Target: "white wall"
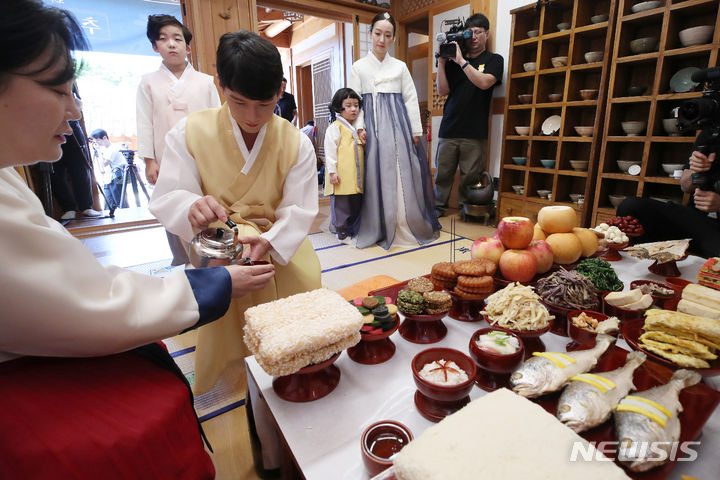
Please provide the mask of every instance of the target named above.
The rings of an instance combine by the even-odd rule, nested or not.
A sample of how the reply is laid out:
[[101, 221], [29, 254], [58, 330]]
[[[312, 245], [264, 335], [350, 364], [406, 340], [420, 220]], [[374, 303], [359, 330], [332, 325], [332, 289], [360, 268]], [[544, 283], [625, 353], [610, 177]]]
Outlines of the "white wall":
[[[511, 33], [512, 17], [509, 11], [516, 8], [533, 3], [527, 0], [503, 0], [498, 2], [497, 13], [497, 25], [491, 25], [490, 33], [494, 40], [494, 51], [502, 56], [504, 60], [505, 70], [503, 77], [502, 85], [497, 86], [494, 91], [494, 97], [504, 97], [506, 88]], [[501, 162], [503, 115], [491, 115], [491, 131], [489, 161], [489, 171], [495, 177], [499, 176]]]

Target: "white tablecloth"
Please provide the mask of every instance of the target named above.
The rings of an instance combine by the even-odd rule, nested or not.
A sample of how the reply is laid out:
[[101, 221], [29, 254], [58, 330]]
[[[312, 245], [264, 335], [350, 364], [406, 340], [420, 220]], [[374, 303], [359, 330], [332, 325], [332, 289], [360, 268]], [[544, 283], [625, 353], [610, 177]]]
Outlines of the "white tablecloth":
[[[418, 436], [433, 423], [422, 417], [415, 407], [413, 399], [416, 390], [410, 365], [411, 359], [419, 352], [427, 348], [440, 346], [455, 348], [467, 354], [469, 341], [473, 332], [488, 325], [484, 321], [470, 323], [460, 322], [446, 317], [444, 321], [449, 333], [442, 341], [429, 345], [421, 345], [408, 342], [396, 332], [390, 337], [397, 347], [394, 357], [380, 365], [364, 365], [355, 363], [344, 352], [335, 363], [341, 370], [340, 384], [330, 395], [312, 402], [294, 403], [280, 399], [272, 389], [272, 377], [265, 373], [252, 356], [246, 359], [250, 382], [256, 382], [299, 467], [308, 480], [347, 479], [364, 480], [369, 477], [363, 466], [360, 450], [360, 437], [363, 430], [376, 421], [390, 419], [398, 421], [409, 427], [414, 436]], [[704, 480], [716, 479], [720, 469], [720, 409], [716, 409], [703, 428], [703, 433], [698, 447], [698, 459], [693, 462], [678, 462], [670, 477], [679, 479], [682, 473]], [[630, 281], [640, 279], [663, 281], [663, 278], [651, 273], [647, 269], [651, 262], [632, 258], [623, 253], [623, 260], [612, 264], [628, 289]], [[695, 276], [704, 260], [698, 257], [691, 257], [678, 264], [683, 278], [695, 281]], [[541, 337], [549, 350], [563, 351], [569, 339], [549, 333]], [[471, 400], [480, 397], [487, 392], [475, 386], [470, 393]], [[705, 381], [717, 390], [720, 385], [719, 376]], [[631, 350], [621, 338], [616, 344], [624, 349]]]

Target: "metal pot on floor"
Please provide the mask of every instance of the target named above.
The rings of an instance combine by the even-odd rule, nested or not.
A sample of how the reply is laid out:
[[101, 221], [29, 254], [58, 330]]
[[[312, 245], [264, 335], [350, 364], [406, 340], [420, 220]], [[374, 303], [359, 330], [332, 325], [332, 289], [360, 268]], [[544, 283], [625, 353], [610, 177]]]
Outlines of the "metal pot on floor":
[[495, 210], [493, 181], [492, 177], [488, 171], [483, 171], [479, 182], [475, 184], [465, 187], [465, 192], [467, 200], [462, 206], [460, 210], [460, 216], [462, 221], [466, 221], [466, 217], [484, 218], [484, 224], [487, 225], [490, 217], [494, 216]]

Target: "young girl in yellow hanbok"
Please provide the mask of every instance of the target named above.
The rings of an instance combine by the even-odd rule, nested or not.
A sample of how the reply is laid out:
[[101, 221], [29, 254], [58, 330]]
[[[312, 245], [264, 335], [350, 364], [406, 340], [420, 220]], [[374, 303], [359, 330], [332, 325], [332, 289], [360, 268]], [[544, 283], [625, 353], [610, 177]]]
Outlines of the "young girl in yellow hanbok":
[[357, 226], [362, 200], [364, 165], [364, 151], [356, 130], [353, 125], [359, 114], [362, 104], [360, 97], [355, 91], [349, 88], [342, 88], [335, 93], [330, 106], [331, 123], [326, 131], [324, 143], [326, 171], [325, 195], [331, 195], [331, 232], [336, 233], [339, 240], [346, 241], [357, 234]]

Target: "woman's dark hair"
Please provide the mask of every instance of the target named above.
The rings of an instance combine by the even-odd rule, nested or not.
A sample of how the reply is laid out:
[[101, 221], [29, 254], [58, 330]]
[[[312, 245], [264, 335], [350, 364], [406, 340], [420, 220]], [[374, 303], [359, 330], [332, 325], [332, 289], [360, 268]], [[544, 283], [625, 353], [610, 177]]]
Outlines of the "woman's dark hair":
[[490, 29], [490, 24], [488, 18], [484, 15], [480, 13], [477, 13], [472, 15], [466, 20], [465, 25], [465, 29], [469, 29], [473, 27], [484, 28], [486, 31]]
[[333, 97], [329, 108], [330, 112], [330, 122], [335, 122], [337, 114], [343, 111], [343, 107], [342, 104], [345, 99], [350, 98], [358, 100], [359, 108], [362, 108], [362, 100], [360, 96], [352, 89], [348, 88], [342, 88], [335, 92]]
[[6, 0], [3, 4], [0, 19], [0, 36], [2, 43], [0, 50], [0, 90], [6, 85], [10, 74], [17, 74], [18, 70], [29, 65], [42, 57], [47, 59], [40, 67], [31, 71], [23, 72], [23, 75], [36, 75], [57, 66], [61, 68], [53, 78], [45, 80], [42, 84], [53, 85], [62, 85], [75, 77], [77, 67], [71, 54], [72, 50], [89, 50], [89, 44], [79, 24], [69, 11], [46, 6], [39, 0]]
[[101, 129], [96, 129], [91, 133], [90, 137], [96, 139], [101, 139], [109, 136], [108, 135], [106, 131], [107, 130]]
[[267, 100], [277, 95], [280, 89], [283, 76], [283, 71], [281, 57], [276, 47], [267, 40], [252, 32], [244, 30], [237, 31], [223, 34], [220, 38], [217, 53], [216, 67], [220, 83], [223, 88], [227, 88], [252, 100]]
[[164, 14], [159, 15], [149, 15], [148, 18], [146, 34], [152, 45], [155, 46], [160, 36], [160, 30], [164, 27], [170, 25], [175, 26], [181, 29], [186, 45], [190, 44], [192, 38], [192, 34], [189, 29], [173, 16]]
[[371, 33], [375, 24], [375, 23], [379, 21], [386, 20], [392, 24], [393, 30], [393, 37], [396, 33], [396, 23], [394, 18], [390, 14], [386, 12], [382, 12], [377, 14], [372, 20], [370, 26]]

